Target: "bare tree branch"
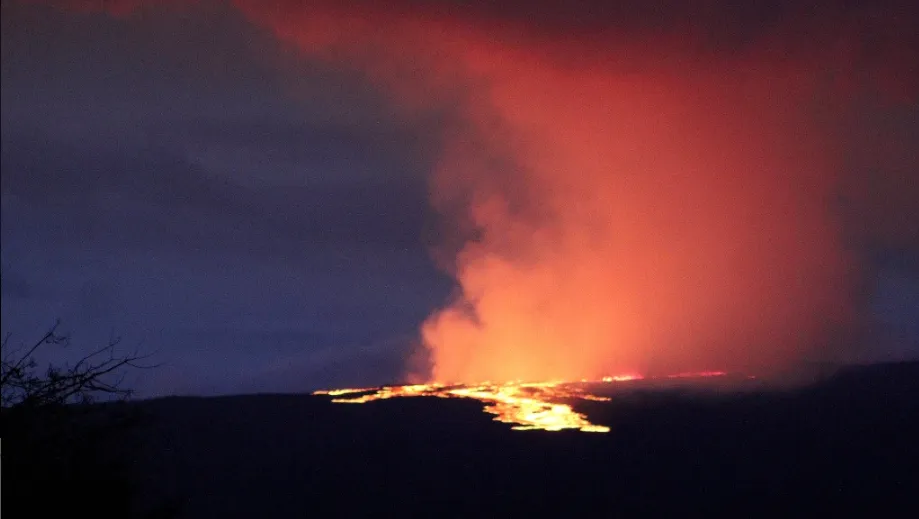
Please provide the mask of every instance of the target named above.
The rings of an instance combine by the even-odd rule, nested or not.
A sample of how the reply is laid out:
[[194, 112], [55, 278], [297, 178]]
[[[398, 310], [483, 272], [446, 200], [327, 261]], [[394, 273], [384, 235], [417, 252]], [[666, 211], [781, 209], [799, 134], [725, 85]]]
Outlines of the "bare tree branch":
[[[50, 365], [41, 376], [36, 370], [35, 353], [45, 344], [68, 344], [68, 336], [57, 334], [58, 320], [43, 337], [28, 348], [23, 355], [11, 355], [0, 363], [0, 382], [2, 386], [0, 393], [0, 404], [6, 408], [18, 406], [37, 406], [77, 402], [86, 403], [91, 402], [95, 396], [100, 395], [124, 399], [131, 395], [133, 391], [122, 388], [125, 373], [116, 373], [126, 368], [149, 369], [157, 366], [142, 363], [150, 357], [141, 355], [135, 351], [129, 355], [123, 356], [117, 354], [116, 349], [122, 339], [113, 335], [106, 345], [83, 356], [72, 365], [56, 366]], [[4, 341], [4, 345], [9, 342], [8, 336]]]

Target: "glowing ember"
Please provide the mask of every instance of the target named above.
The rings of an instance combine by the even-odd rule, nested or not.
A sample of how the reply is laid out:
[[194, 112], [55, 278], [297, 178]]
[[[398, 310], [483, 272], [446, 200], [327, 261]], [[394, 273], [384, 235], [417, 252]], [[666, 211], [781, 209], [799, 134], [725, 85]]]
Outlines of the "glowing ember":
[[607, 383], [612, 382], [620, 382], [636, 380], [640, 380], [644, 378], [642, 375], [638, 374], [625, 374], [627, 375], [607, 376], [602, 378], [602, 381]]

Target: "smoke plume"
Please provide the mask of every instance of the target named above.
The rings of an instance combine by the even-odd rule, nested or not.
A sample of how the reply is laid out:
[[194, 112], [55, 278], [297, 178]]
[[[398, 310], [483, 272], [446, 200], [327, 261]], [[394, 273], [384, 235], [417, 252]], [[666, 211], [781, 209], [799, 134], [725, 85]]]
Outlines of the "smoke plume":
[[[406, 119], [432, 110], [446, 113], [439, 163], [430, 180], [431, 204], [445, 220], [432, 255], [458, 282], [456, 297], [422, 324], [421, 336], [432, 362], [431, 380], [445, 381], [574, 379], [626, 372], [740, 369], [762, 372], [802, 361], [832, 358], [838, 344], [857, 333], [859, 325], [857, 290], [864, 269], [853, 250], [843, 208], [851, 159], [843, 126], [866, 98], [916, 111], [918, 43], [908, 10], [894, 3], [858, 7], [847, 4], [799, 7], [797, 2], [768, 2], [753, 9], [719, 1], [698, 3], [598, 2], [528, 3], [523, 7], [436, 2], [359, 3], [240, 2], [236, 4], [247, 16], [308, 56], [357, 70], [385, 90]], [[903, 234], [885, 218], [884, 233]], [[915, 168], [914, 157], [897, 171]], [[856, 195], [855, 204], [872, 204]]]

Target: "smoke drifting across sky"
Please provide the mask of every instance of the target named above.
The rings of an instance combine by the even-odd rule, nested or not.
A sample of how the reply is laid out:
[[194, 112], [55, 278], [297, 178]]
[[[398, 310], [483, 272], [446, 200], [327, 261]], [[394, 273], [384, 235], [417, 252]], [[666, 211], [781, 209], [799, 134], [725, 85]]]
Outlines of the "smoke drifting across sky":
[[[499, 2], [242, 2], [235, 4], [246, 16], [308, 56], [359, 71], [390, 96], [399, 116], [411, 120], [432, 111], [444, 114], [439, 161], [430, 178], [431, 203], [444, 217], [432, 247], [436, 260], [455, 277], [460, 287], [452, 304], [432, 315], [421, 328], [422, 341], [430, 354], [431, 378], [440, 381], [579, 378], [634, 371], [725, 369], [768, 371], [806, 360], [841, 360], [854, 352], [841, 348], [865, 331], [859, 294], [869, 270], [860, 251], [861, 245], [916, 249], [915, 127], [874, 125], [868, 140], [856, 124], [864, 113], [885, 111], [915, 118], [919, 77], [915, 9], [897, 4], [799, 6], [799, 2], [763, 2], [750, 7], [734, 2], [527, 2], [516, 5]], [[853, 170], [856, 162], [873, 171], [870, 179]], [[122, 6], [114, 10], [129, 17], [133, 11]]]

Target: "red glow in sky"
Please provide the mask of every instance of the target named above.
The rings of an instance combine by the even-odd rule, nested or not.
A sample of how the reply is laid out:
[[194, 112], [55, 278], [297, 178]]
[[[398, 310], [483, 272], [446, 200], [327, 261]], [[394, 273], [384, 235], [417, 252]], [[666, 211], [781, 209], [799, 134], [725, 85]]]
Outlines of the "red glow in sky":
[[[436, 109], [446, 112], [440, 160], [430, 179], [431, 203], [450, 224], [433, 254], [461, 287], [453, 302], [426, 319], [420, 334], [434, 364], [430, 379], [445, 382], [598, 378], [609, 372], [686, 371], [717, 367], [762, 371], [821, 356], [824, 348], [853, 328], [854, 259], [845, 246], [842, 225], [833, 205], [839, 194], [844, 151], [833, 125], [847, 113], [853, 90], [864, 87], [865, 74], [872, 89], [899, 98], [915, 95], [914, 57], [889, 44], [909, 31], [887, 12], [866, 26], [856, 24], [862, 13], [829, 11], [770, 23], [745, 18], [716, 3], [695, 18], [622, 12], [608, 24], [553, 22], [548, 14], [531, 23], [526, 15], [412, 2], [351, 4], [241, 1], [236, 3], [247, 16], [309, 56], [356, 70], [387, 93], [405, 118]], [[866, 34], [879, 40], [871, 52], [864, 47]]]
[[[356, 68], [387, 90], [406, 113], [448, 103], [454, 112], [439, 165], [431, 180], [432, 204], [450, 219], [454, 232], [436, 252], [461, 286], [454, 302], [425, 321], [421, 334], [433, 362], [432, 380], [455, 382], [597, 378], [608, 372], [655, 369], [674, 371], [718, 367], [771, 369], [811, 357], [852, 324], [852, 265], [832, 203], [838, 188], [841, 153], [830, 126], [846, 105], [853, 78], [848, 74], [862, 55], [846, 24], [810, 33], [812, 45], [802, 35], [812, 29], [791, 22], [764, 30], [751, 41], [722, 47], [706, 40], [705, 28], [668, 20], [659, 28], [567, 33], [564, 27], [534, 28], [519, 20], [434, 9], [363, 7], [309, 10], [252, 8], [251, 15], [306, 52]], [[903, 63], [903, 56], [892, 52], [887, 63]]]

